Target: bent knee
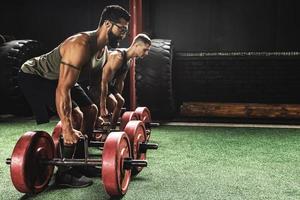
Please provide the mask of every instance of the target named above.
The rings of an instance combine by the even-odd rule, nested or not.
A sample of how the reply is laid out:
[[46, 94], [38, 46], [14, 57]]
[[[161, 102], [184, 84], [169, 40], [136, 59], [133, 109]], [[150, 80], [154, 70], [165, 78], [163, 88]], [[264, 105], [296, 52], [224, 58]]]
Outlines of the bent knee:
[[75, 108], [74, 110], [73, 108], [72, 115], [72, 123], [74, 128], [76, 129], [80, 129], [81, 123], [83, 118], [83, 114], [80, 110], [79, 108]]
[[96, 105], [94, 104], [93, 103], [90, 107], [90, 112], [98, 114], [96, 113], [98, 113], [98, 109]]
[[110, 103], [113, 108], [115, 108], [117, 106], [118, 102], [116, 99], [111, 99], [111, 102]]
[[122, 108], [125, 102], [125, 99], [121, 96], [117, 96], [117, 106], [118, 108]]
[[96, 105], [95, 104], [91, 104], [93, 105], [86, 106], [82, 108], [83, 113], [85, 116], [88, 115], [94, 115], [92, 116], [97, 115], [98, 111], [98, 109]]
[[79, 108], [80, 107], [75, 107], [77, 108], [73, 109], [72, 114], [73, 118], [78, 119], [82, 119], [83, 118], [83, 114]]
[[93, 115], [97, 115], [98, 111], [98, 109], [96, 105], [95, 104], [91, 104], [93, 105], [89, 106], [88, 111], [89, 114], [95, 116]]

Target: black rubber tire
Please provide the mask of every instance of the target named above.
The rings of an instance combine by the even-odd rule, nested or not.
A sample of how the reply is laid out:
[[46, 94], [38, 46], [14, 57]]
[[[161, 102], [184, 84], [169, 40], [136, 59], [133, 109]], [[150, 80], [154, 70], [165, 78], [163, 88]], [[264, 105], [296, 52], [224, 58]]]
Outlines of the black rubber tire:
[[136, 59], [136, 86], [137, 106], [145, 106], [149, 108], [151, 112], [151, 115], [155, 118], [168, 118], [173, 116], [176, 111], [175, 106], [173, 95], [172, 80], [172, 71], [173, 49], [173, 45], [171, 40], [161, 39], [152, 39], [152, 45], [150, 51], [148, 55], [142, 59]]
[[12, 40], [12, 41], [4, 43], [0, 46], [0, 89], [1, 93], [0, 110], [0, 114], [12, 114], [16, 115], [27, 116], [31, 115], [31, 110], [24, 97], [19, 87], [17, 79], [18, 72], [22, 64], [27, 60], [35, 56], [42, 54], [42, 50], [41, 46], [39, 42], [34, 40]]
[[13, 36], [0, 34], [0, 45], [2, 45], [4, 43], [8, 42], [12, 40], [15, 40], [15, 37]]

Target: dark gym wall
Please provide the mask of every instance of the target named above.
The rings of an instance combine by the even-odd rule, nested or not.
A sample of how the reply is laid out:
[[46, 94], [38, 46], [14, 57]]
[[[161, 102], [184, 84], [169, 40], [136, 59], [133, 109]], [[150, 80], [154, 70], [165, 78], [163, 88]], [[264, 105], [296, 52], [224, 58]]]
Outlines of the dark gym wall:
[[[154, 37], [172, 39], [175, 43], [176, 51], [294, 51], [299, 50], [300, 38], [300, 11], [300, 1], [296, 0], [190, 0], [181, 1], [165, 0], [143, 0], [144, 10], [144, 25], [145, 31], [151, 33]], [[1, 2], [0, 23], [0, 34], [14, 35], [19, 39], [36, 39], [42, 42], [47, 49], [51, 49], [68, 36], [74, 33], [82, 31], [95, 29], [98, 23], [101, 11], [107, 4], [118, 4], [123, 6], [128, 9], [129, 0], [88, 0], [82, 1], [78, 0], [68, 1], [54, 0], [50, 1], [30, 0], [25, 1], [11, 0], [4, 0]]]
[[83, 31], [96, 29], [99, 21], [102, 10], [106, 5], [115, 4], [121, 5], [128, 10], [128, 0], [84, 0], [86, 1], [74, 0], [70, 1], [56, 0], [47, 1], [33, 0], [20, 1], [16, 0], [1, 0], [0, 25], [1, 23], [0, 34], [12, 35], [19, 39], [34, 39], [39, 41], [44, 45], [45, 49], [49, 50], [56, 46], [67, 37], [75, 33]]
[[164, 0], [143, 0], [144, 3], [147, 7], [144, 12], [145, 16], [145, 29], [149, 32], [156, 38], [163, 38], [172, 39], [175, 43], [176, 51], [273, 51], [299, 51], [300, 47], [300, 1], [298, 0], [199, 0], [186, 0], [182, 1]]

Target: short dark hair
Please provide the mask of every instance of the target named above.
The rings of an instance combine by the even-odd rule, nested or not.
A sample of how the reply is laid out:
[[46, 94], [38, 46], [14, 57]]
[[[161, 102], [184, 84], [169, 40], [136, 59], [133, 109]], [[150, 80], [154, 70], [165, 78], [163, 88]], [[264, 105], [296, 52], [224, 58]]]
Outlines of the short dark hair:
[[99, 25], [100, 27], [104, 22], [104, 21], [108, 20], [113, 22], [118, 23], [121, 18], [125, 19], [128, 23], [130, 21], [130, 17], [131, 17], [129, 13], [125, 9], [118, 5], [108, 5], [110, 6], [106, 6], [103, 10], [100, 18]]
[[133, 42], [135, 43], [140, 42], [142, 42], [146, 44], [151, 45], [151, 40], [148, 35], [144, 34], [145, 33], [141, 33], [139, 34], [135, 37]]

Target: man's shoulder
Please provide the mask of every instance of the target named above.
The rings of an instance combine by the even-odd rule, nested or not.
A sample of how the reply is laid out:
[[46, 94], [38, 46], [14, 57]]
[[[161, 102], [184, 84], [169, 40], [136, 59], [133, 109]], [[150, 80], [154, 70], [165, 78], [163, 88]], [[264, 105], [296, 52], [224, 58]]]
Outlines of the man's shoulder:
[[78, 34], [73, 35], [66, 39], [62, 44], [63, 46], [67, 46], [72, 48], [73, 47], [88, 47], [89, 45], [89, 36], [86, 34], [82, 33], [78, 33]]
[[111, 52], [110, 51], [109, 58], [110, 59], [117, 61], [119, 60], [122, 61], [123, 59], [123, 53], [120, 51], [116, 50]]

